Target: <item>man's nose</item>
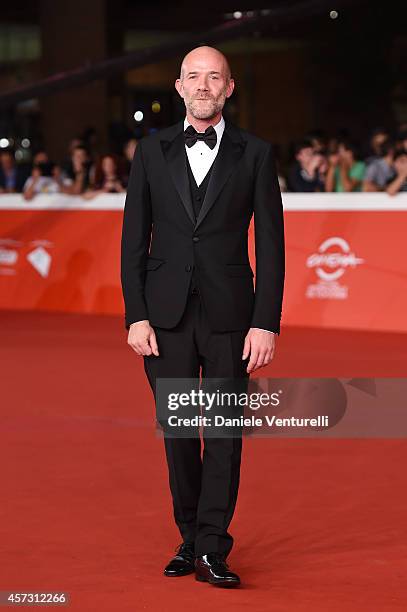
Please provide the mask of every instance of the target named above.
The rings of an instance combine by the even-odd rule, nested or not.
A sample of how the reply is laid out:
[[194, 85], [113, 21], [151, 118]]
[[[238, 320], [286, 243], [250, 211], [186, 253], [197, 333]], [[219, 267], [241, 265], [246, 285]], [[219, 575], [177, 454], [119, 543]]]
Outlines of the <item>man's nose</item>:
[[198, 82], [198, 90], [208, 90], [208, 85], [207, 81], [203, 76]]

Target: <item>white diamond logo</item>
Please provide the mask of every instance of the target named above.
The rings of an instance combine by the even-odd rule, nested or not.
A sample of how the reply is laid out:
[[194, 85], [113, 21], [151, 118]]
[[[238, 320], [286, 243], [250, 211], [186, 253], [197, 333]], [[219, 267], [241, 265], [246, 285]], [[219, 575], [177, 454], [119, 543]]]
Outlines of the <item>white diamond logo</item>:
[[44, 278], [48, 276], [51, 262], [51, 257], [49, 253], [42, 247], [38, 247], [32, 251], [27, 255], [27, 259], [40, 275]]

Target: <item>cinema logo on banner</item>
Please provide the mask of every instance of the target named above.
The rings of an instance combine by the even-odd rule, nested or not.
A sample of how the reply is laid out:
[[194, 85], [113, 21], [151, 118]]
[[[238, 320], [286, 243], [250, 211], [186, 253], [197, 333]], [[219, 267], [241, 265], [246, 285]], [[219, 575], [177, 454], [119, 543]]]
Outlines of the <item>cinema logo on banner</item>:
[[327, 239], [320, 245], [317, 252], [309, 256], [306, 263], [308, 268], [314, 268], [318, 279], [317, 283], [308, 285], [306, 291], [306, 297], [310, 298], [329, 299], [346, 299], [348, 296], [348, 286], [337, 282], [345, 273], [347, 268], [353, 268], [365, 262], [363, 258], [357, 257], [346, 240], [338, 236], [334, 236]]
[[41, 277], [46, 278], [49, 274], [52, 258], [48, 251], [54, 244], [47, 240], [34, 240], [27, 243], [26, 250], [24, 243], [13, 239], [0, 239], [0, 275], [11, 276], [17, 274], [18, 263], [24, 255], [28, 262]]

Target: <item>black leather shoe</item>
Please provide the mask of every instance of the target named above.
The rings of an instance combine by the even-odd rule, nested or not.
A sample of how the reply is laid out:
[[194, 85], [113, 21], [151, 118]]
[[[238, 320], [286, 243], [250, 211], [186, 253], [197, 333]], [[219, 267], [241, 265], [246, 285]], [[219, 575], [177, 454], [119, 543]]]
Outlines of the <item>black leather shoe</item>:
[[225, 587], [234, 587], [240, 585], [240, 579], [238, 575], [230, 571], [222, 553], [208, 553], [201, 556], [197, 556], [195, 560], [195, 577], [197, 581], [208, 582], [216, 586]]
[[176, 577], [190, 574], [194, 572], [194, 561], [195, 557], [194, 550], [194, 542], [184, 542], [175, 548], [177, 554], [164, 569], [164, 575], [171, 577]]

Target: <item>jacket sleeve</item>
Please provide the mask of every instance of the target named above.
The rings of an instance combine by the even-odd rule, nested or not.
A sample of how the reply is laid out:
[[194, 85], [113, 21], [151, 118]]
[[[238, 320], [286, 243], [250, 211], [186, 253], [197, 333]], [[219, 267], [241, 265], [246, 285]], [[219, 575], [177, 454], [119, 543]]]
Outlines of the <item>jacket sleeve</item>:
[[255, 299], [251, 326], [271, 331], [279, 334], [285, 275], [285, 252], [283, 206], [274, 157], [271, 144], [269, 144], [260, 163], [255, 182], [254, 199], [255, 244], [256, 264]]
[[132, 322], [148, 319], [147, 308], [144, 297], [145, 269], [151, 235], [152, 217], [149, 185], [143, 160], [143, 144], [141, 140], [136, 148], [131, 167], [125, 203], [123, 220], [121, 246], [121, 281], [125, 307], [125, 325], [128, 330]]

